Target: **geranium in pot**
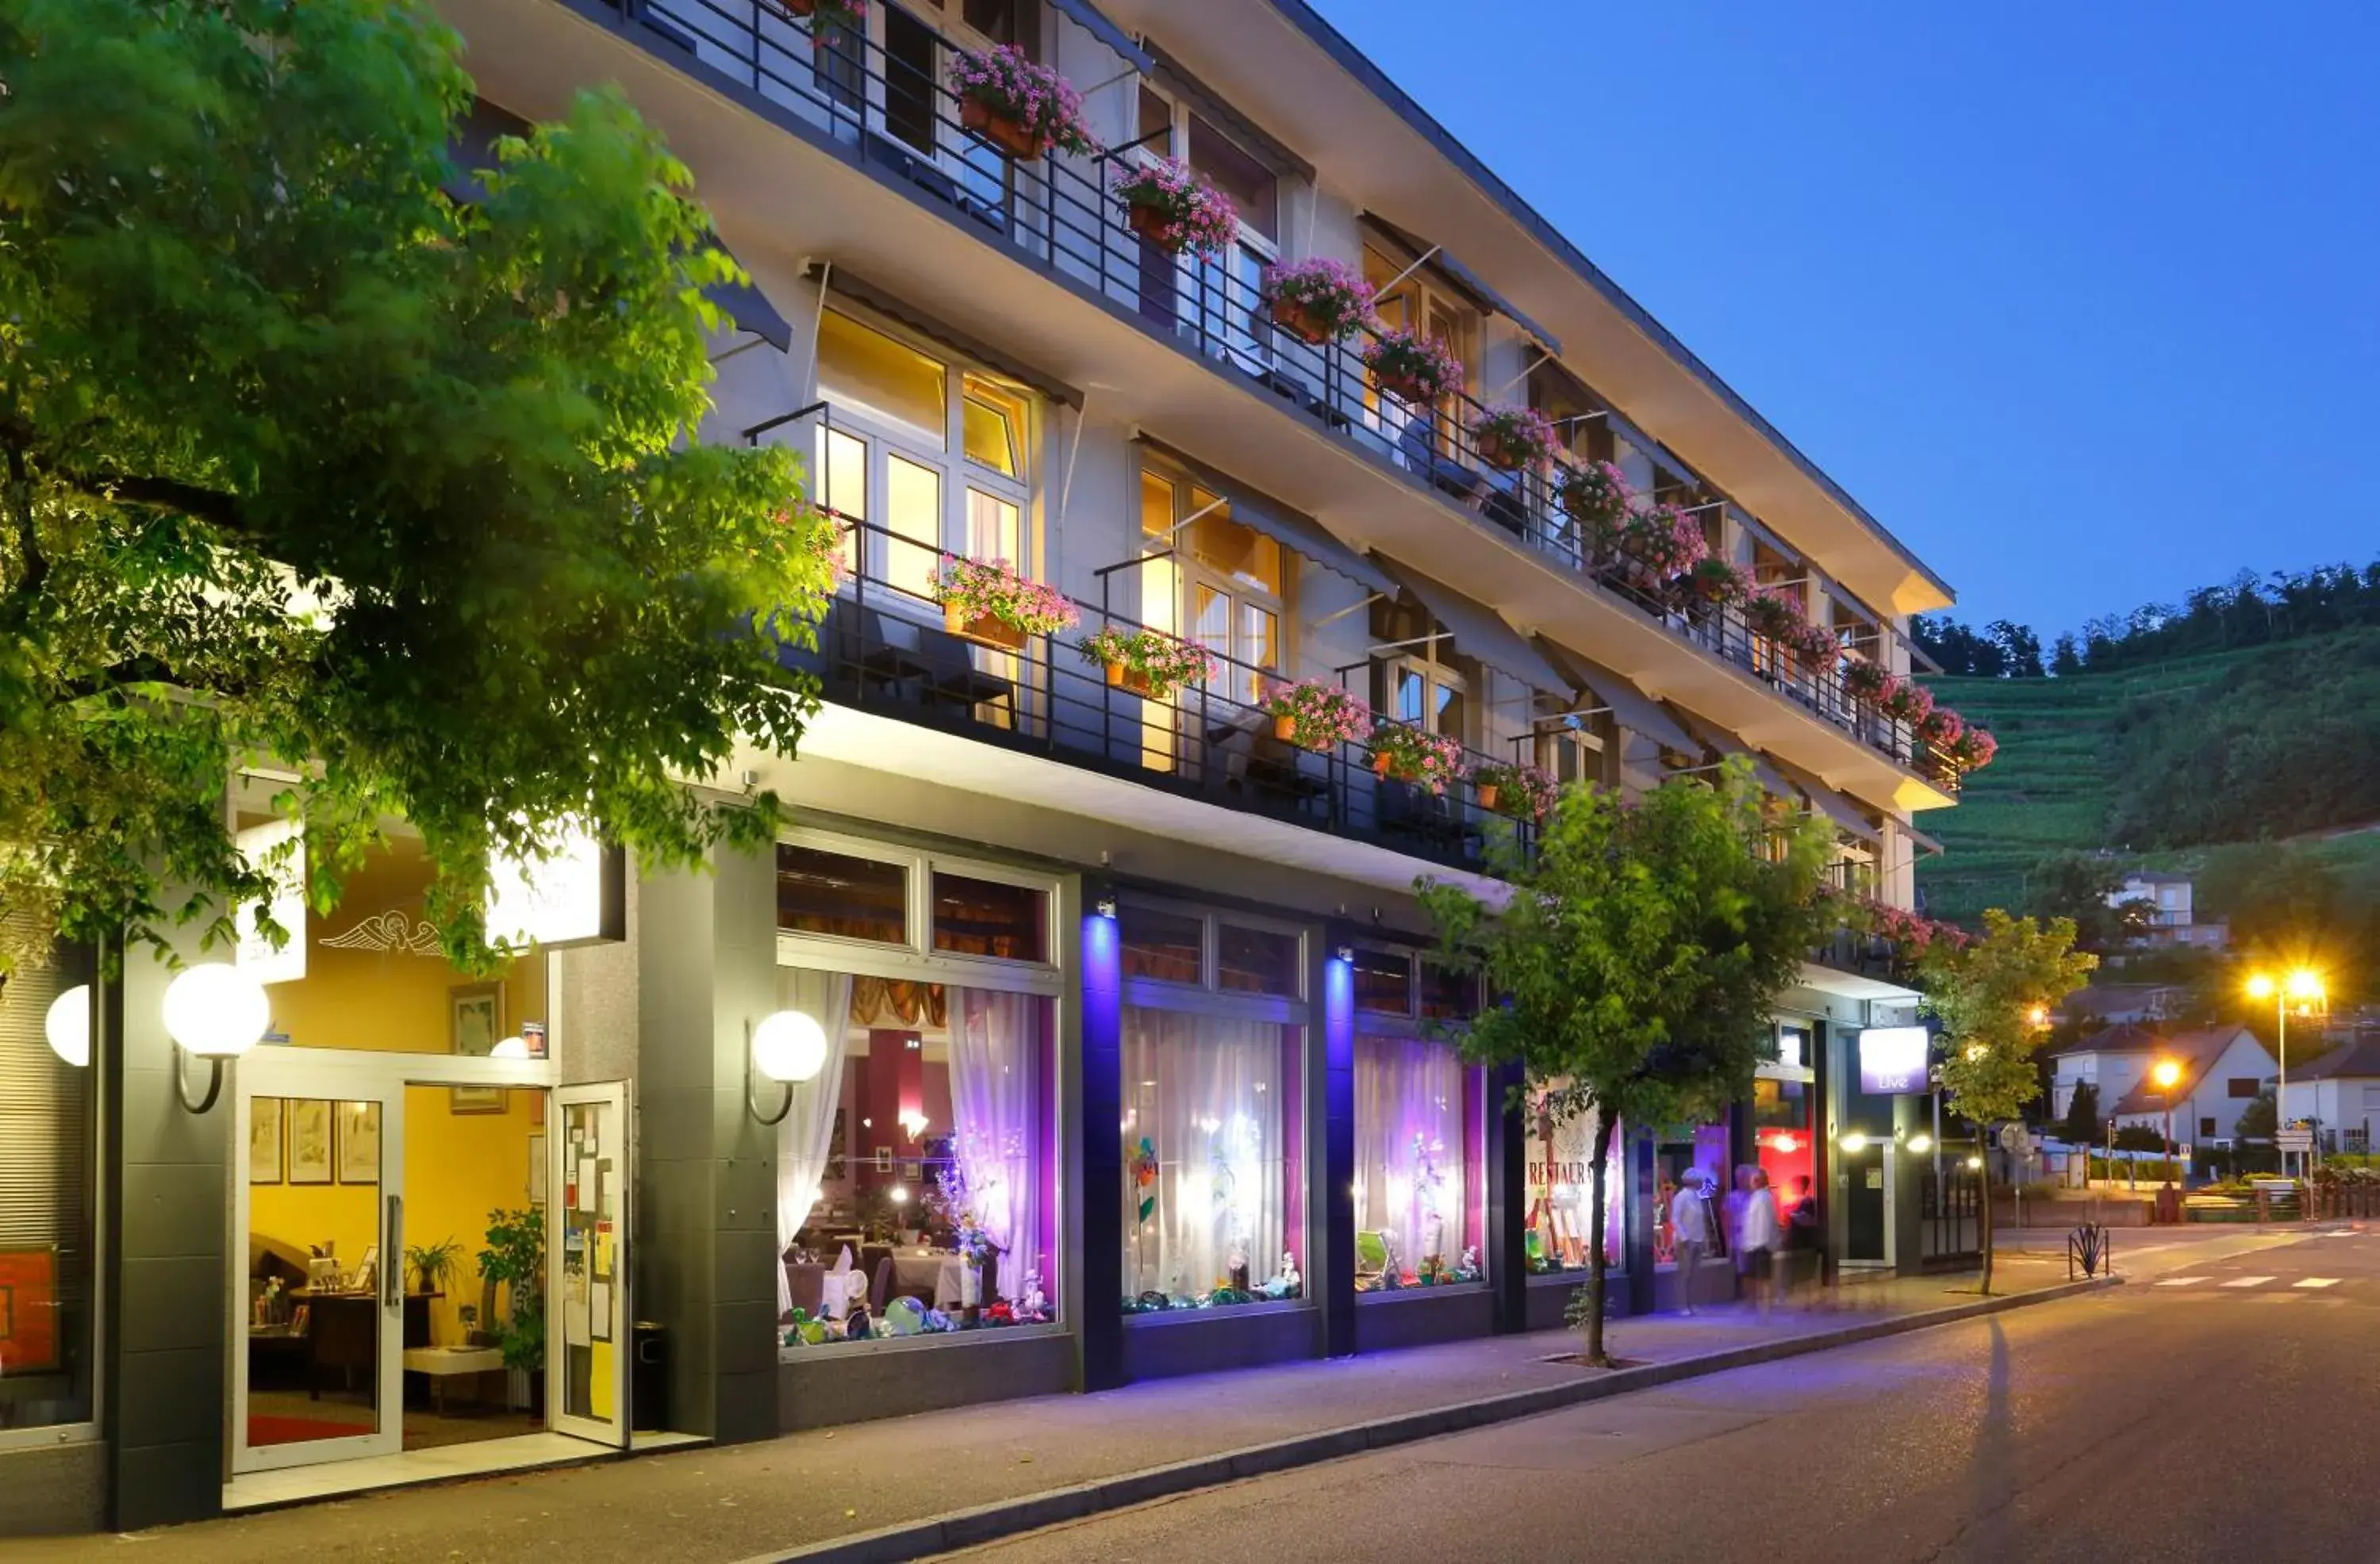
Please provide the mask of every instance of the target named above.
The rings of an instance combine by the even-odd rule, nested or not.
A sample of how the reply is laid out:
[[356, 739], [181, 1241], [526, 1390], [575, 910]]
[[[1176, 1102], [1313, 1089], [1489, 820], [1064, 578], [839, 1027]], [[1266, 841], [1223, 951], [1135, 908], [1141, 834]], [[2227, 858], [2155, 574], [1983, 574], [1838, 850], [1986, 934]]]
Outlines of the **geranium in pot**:
[[1441, 339], [1416, 334], [1399, 327], [1383, 331], [1364, 347], [1361, 357], [1380, 389], [1414, 408], [1425, 408], [1463, 387], [1465, 377], [1464, 366]]
[[1053, 634], [1076, 623], [1079, 617], [1073, 604], [1054, 588], [1020, 575], [1003, 560], [985, 561], [945, 555], [938, 587], [948, 632], [1002, 649], [1021, 650], [1029, 636]]
[[1486, 409], [1472, 424], [1471, 432], [1481, 461], [1499, 470], [1511, 471], [1539, 466], [1550, 459], [1558, 441], [1553, 426], [1544, 415], [1532, 408], [1508, 406]]
[[1373, 732], [1373, 715], [1367, 704], [1344, 688], [1315, 679], [1278, 687], [1265, 701], [1264, 709], [1274, 718], [1275, 737], [1317, 753], [1328, 753], [1344, 743], [1364, 741]]
[[1852, 698], [1879, 705], [1893, 681], [1893, 675], [1881, 665], [1864, 657], [1853, 657], [1847, 661], [1843, 669], [1842, 683], [1845, 693]]
[[949, 82], [959, 100], [962, 127], [979, 134], [1013, 159], [1030, 161], [1054, 149], [1084, 154], [1095, 153], [1099, 148], [1089, 133], [1078, 92], [1058, 71], [1034, 62], [1013, 43], [981, 51], [959, 50], [949, 70]]
[[1988, 765], [1996, 755], [1998, 746], [1995, 737], [1986, 729], [1969, 724], [1948, 747], [1949, 758], [1962, 771], [1970, 771]]
[[1922, 722], [1934, 709], [1934, 697], [1930, 690], [1910, 679], [1894, 676], [1889, 679], [1878, 703], [1887, 716], [1912, 725]]
[[1802, 669], [1814, 674], [1831, 671], [1842, 661], [1843, 649], [1834, 631], [1822, 624], [1806, 622], [1795, 629], [1784, 644], [1789, 657]]
[[1936, 707], [1914, 723], [1914, 733], [1919, 741], [1937, 750], [1949, 752], [1964, 733], [1964, 723], [1956, 712], [1947, 708]]
[[1086, 661], [1104, 665], [1107, 683], [1148, 699], [1164, 700], [1181, 687], [1212, 679], [1220, 668], [1217, 659], [1207, 649], [1153, 630], [1125, 631], [1111, 626], [1081, 639], [1077, 649]]
[[1621, 529], [1621, 549], [1627, 572], [1639, 585], [1658, 589], [1684, 576], [1709, 555], [1707, 540], [1700, 523], [1664, 503], [1638, 509]]
[[1579, 532], [1580, 542], [1591, 564], [1603, 564], [1613, 552], [1633, 508], [1635, 497], [1620, 468], [1609, 461], [1594, 461], [1565, 469], [1557, 489], [1562, 508]]
[[1542, 820], [1552, 808], [1560, 790], [1557, 778], [1532, 764], [1488, 762], [1478, 764], [1470, 774], [1478, 803], [1483, 807], [1529, 820]]
[[1268, 267], [1261, 274], [1259, 290], [1274, 324], [1315, 346], [1347, 337], [1372, 316], [1376, 292], [1358, 271], [1336, 260], [1312, 258]]
[[1440, 794], [1463, 773], [1462, 747], [1455, 740], [1406, 725], [1390, 723], [1377, 726], [1370, 740], [1376, 771], [1382, 776], [1423, 786], [1434, 794]]
[[1789, 588], [1769, 586], [1755, 588], [1749, 594], [1744, 606], [1744, 615], [1747, 624], [1754, 634], [1781, 645], [1789, 641], [1807, 622], [1800, 598]]
[[1143, 239], [1170, 255], [1217, 256], [1227, 249], [1238, 239], [1238, 213], [1228, 197], [1183, 162], [1168, 158], [1144, 166], [1126, 168], [1116, 176], [1113, 193], [1125, 205], [1128, 225]]
[[1752, 593], [1748, 578], [1739, 567], [1727, 561], [1706, 556], [1696, 561], [1678, 580], [1680, 591], [1688, 602], [1711, 607], [1719, 607], [1747, 600]]

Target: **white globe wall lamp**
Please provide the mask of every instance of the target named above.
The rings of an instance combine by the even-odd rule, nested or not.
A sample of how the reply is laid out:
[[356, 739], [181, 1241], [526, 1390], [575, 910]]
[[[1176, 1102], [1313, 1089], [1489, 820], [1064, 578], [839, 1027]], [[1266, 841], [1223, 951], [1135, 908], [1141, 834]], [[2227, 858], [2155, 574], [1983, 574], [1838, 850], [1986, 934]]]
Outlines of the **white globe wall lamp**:
[[62, 991], [53, 1000], [44, 1015], [44, 1037], [49, 1047], [63, 1062], [79, 1069], [89, 1066], [91, 1051], [91, 988], [88, 985], [78, 985]]
[[[822, 1026], [816, 1018], [798, 1011], [779, 1011], [748, 1026], [746, 1076], [747, 1111], [760, 1123], [772, 1125], [783, 1122], [792, 1109], [795, 1086], [816, 1078], [826, 1063], [829, 1045]], [[760, 1076], [783, 1087], [782, 1103], [773, 1114], [763, 1112], [758, 1103], [757, 1081]]]
[[[208, 1112], [219, 1097], [225, 1061], [244, 1055], [258, 1043], [271, 1023], [270, 1000], [253, 976], [228, 964], [194, 964], [177, 975], [167, 987], [162, 1005], [165, 1030], [177, 1048], [176, 1085], [185, 1109], [195, 1115]], [[192, 1101], [187, 1073], [187, 1057], [205, 1058], [212, 1070], [203, 1098]]]

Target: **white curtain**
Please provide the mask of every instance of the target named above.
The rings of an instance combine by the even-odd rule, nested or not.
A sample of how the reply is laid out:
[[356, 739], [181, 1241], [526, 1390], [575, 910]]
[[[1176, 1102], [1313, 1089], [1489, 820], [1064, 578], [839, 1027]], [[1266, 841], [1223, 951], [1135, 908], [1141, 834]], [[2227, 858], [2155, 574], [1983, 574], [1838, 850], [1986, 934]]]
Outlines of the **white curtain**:
[[[820, 1185], [826, 1171], [847, 1056], [852, 976], [795, 968], [779, 969], [779, 1003], [819, 1019], [827, 1040], [827, 1062], [813, 1079], [792, 1087], [792, 1107], [777, 1128], [777, 1219], [780, 1256], [788, 1249], [821, 1197]], [[776, 1266], [780, 1317], [793, 1305], [783, 1263]]]
[[1454, 1047], [1427, 1040], [1358, 1037], [1354, 1045], [1354, 1220], [1357, 1231], [1383, 1231], [1399, 1268], [1411, 1272], [1434, 1255], [1451, 1267], [1459, 1263], [1465, 1242], [1466, 1205], [1463, 1066]]
[[996, 1294], [1013, 1302], [1021, 1298], [1026, 1271], [1040, 1271], [1046, 1290], [1051, 1278], [1048, 1255], [1041, 1253], [1038, 1210], [1041, 1143], [1038, 1121], [1042, 1097], [1038, 1018], [1042, 1001], [1027, 995], [955, 987], [951, 989], [949, 1064], [954, 1123], [953, 1150], [978, 1220], [999, 1251]]
[[[1123, 1019], [1124, 1159], [1123, 1264], [1129, 1291], [1160, 1291], [1180, 1299], [1204, 1295], [1224, 1281], [1233, 1251], [1245, 1253], [1252, 1284], [1276, 1273], [1284, 1249], [1285, 1143], [1282, 1132], [1282, 1030], [1279, 1025], [1128, 1008]], [[1158, 1164], [1154, 1208], [1145, 1222], [1138, 1216], [1145, 1191], [1132, 1170], [1145, 1138]]]

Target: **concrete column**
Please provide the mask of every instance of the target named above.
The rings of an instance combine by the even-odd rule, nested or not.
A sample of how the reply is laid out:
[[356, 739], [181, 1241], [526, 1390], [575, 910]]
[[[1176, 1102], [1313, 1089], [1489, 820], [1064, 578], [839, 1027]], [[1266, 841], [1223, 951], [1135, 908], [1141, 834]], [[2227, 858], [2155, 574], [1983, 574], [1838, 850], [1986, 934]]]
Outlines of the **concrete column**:
[[746, 1104], [747, 1028], [777, 1008], [773, 856], [720, 851], [709, 873], [649, 873], [642, 879], [638, 942], [639, 1151], [637, 1226], [634, 1232], [638, 1313], [668, 1328], [671, 1356], [669, 1425], [727, 1443], [772, 1437], [777, 1431], [775, 1132], [754, 1118]]
[[1319, 1126], [1319, 1135], [1309, 1138], [1305, 1162], [1310, 1184], [1319, 1182], [1308, 1210], [1318, 1210], [1318, 1224], [1309, 1230], [1318, 1259], [1309, 1264], [1307, 1286], [1320, 1289], [1324, 1356], [1351, 1356], [1356, 1350], [1354, 1214], [1354, 999], [1353, 965], [1333, 952], [1321, 952], [1318, 1004], [1308, 1033], [1308, 1081], [1315, 1080], [1315, 1055], [1320, 1055], [1320, 1088], [1314, 1097], [1319, 1110], [1307, 1113], [1307, 1123]]
[[[223, 1092], [208, 1113], [194, 1116], [180, 1102], [176, 1083], [177, 1054], [163, 1025], [163, 995], [175, 973], [159, 954], [145, 947], [127, 952], [120, 981], [103, 985], [104, 1147], [116, 1155], [103, 1182], [107, 1245], [103, 1425], [109, 1436], [109, 1527], [118, 1532], [213, 1517], [221, 1511], [229, 1397], [225, 1379], [231, 1266], [227, 1257], [234, 1065], [226, 1067]], [[193, 930], [176, 930], [176, 945], [186, 962], [204, 959]], [[208, 1069], [197, 1064], [190, 1079], [202, 1095]]]
[[1656, 1144], [1649, 1133], [1635, 1132], [1623, 1125], [1624, 1144], [1614, 1148], [1612, 1176], [1626, 1176], [1626, 1195], [1623, 1212], [1624, 1242], [1623, 1261], [1627, 1275], [1627, 1295], [1631, 1314], [1650, 1314], [1656, 1307], [1655, 1237], [1658, 1219], [1658, 1188]]
[[1526, 1128], [1520, 1109], [1511, 1104], [1512, 1092], [1524, 1078], [1524, 1068], [1515, 1062], [1491, 1067], [1487, 1073], [1487, 1134], [1484, 1162], [1487, 1180], [1487, 1262], [1494, 1305], [1495, 1328], [1501, 1334], [1526, 1330], [1528, 1277], [1525, 1249], [1527, 1206], [1526, 1162]]
[[1121, 1127], [1123, 1106], [1121, 1064], [1122, 1003], [1121, 956], [1117, 921], [1091, 907], [1081, 915], [1081, 977], [1067, 1003], [1075, 1011], [1073, 1031], [1079, 1039], [1079, 1134], [1080, 1175], [1075, 1182], [1081, 1219], [1071, 1228], [1077, 1236], [1065, 1302], [1076, 1325], [1081, 1353], [1080, 1384], [1086, 1391], [1116, 1388], [1123, 1379], [1123, 1320], [1120, 1307], [1124, 1283], [1121, 1241], [1125, 1218], [1123, 1188], [1124, 1157]]

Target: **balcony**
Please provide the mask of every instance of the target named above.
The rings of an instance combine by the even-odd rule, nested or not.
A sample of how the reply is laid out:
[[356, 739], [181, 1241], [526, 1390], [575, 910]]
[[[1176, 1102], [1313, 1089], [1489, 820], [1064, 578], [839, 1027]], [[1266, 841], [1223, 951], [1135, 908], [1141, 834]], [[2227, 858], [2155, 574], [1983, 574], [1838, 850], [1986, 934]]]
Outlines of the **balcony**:
[[1182, 798], [1368, 844], [1425, 863], [1472, 872], [1483, 867], [1490, 831], [1512, 830], [1526, 850], [1536, 827], [1482, 807], [1469, 774], [1495, 758], [1464, 748], [1460, 779], [1441, 792], [1385, 774], [1373, 744], [1350, 742], [1317, 751], [1289, 743], [1258, 702], [1287, 680], [1278, 673], [1212, 654], [1212, 676], [1160, 697], [1138, 694], [1077, 649], [1080, 638], [1105, 628], [1132, 635], [1143, 623], [1100, 605], [1065, 598], [1080, 623], [1058, 635], [1026, 637], [1021, 648], [990, 646], [950, 629], [931, 586], [948, 557], [939, 546], [827, 509], [844, 536], [843, 585], [818, 630], [816, 649], [787, 649], [784, 663], [816, 677], [828, 702], [1151, 788]]
[[[1135, 148], [1014, 160], [962, 126], [958, 101], [925, 56], [896, 58], [879, 42], [790, 20], [746, 0], [576, 0], [586, 10], [613, 13], [619, 33], [697, 82], [726, 87], [735, 102], [910, 197], [910, 203], [1099, 307], [1101, 315], [1176, 350], [1184, 360], [1270, 402], [1414, 497], [1385, 508], [1297, 454], [1296, 442], [1232, 423], [1219, 404], [1190, 409], [1141, 371], [1090, 356], [1160, 406], [1130, 411], [1159, 429], [1172, 416], [1184, 435], [1226, 440], [1261, 468], [1245, 474], [1318, 515], [1352, 514], [1413, 558], [1462, 551], [1441, 529], [1449, 514], [1512, 547], [1512, 560], [1536, 560], [1570, 595], [1540, 589], [1490, 552], [1475, 555], [1475, 579], [1453, 582], [1487, 602], [1497, 581], [1517, 599], [1498, 604], [1632, 676], [1656, 672], [1660, 693], [1708, 703], [1704, 715], [1759, 738], [1821, 777], [1864, 777], [1867, 792], [1913, 808], [1949, 802], [1958, 789], [1957, 769], [1843, 689], [1840, 673], [1799, 671], [1751, 630], [1736, 607], [1698, 608], [1614, 550], [1587, 544], [1559, 501], [1563, 469], [1507, 471], [1487, 459], [1472, 429], [1484, 407], [1467, 394], [1413, 407], [1379, 389], [1361, 360], [1366, 339], [1314, 345], [1275, 323], [1255, 260], [1238, 252], [1215, 261], [1175, 261], [1142, 243], [1110, 188]], [[1701, 671], [1662, 661], [1659, 642], [1691, 649]], [[932, 302], [990, 310], [989, 299], [954, 300], [933, 289]], [[917, 265], [917, 245], [885, 240]], [[1053, 330], [1037, 313], [1031, 336]], [[1818, 726], [1805, 733], [1788, 711]]]

